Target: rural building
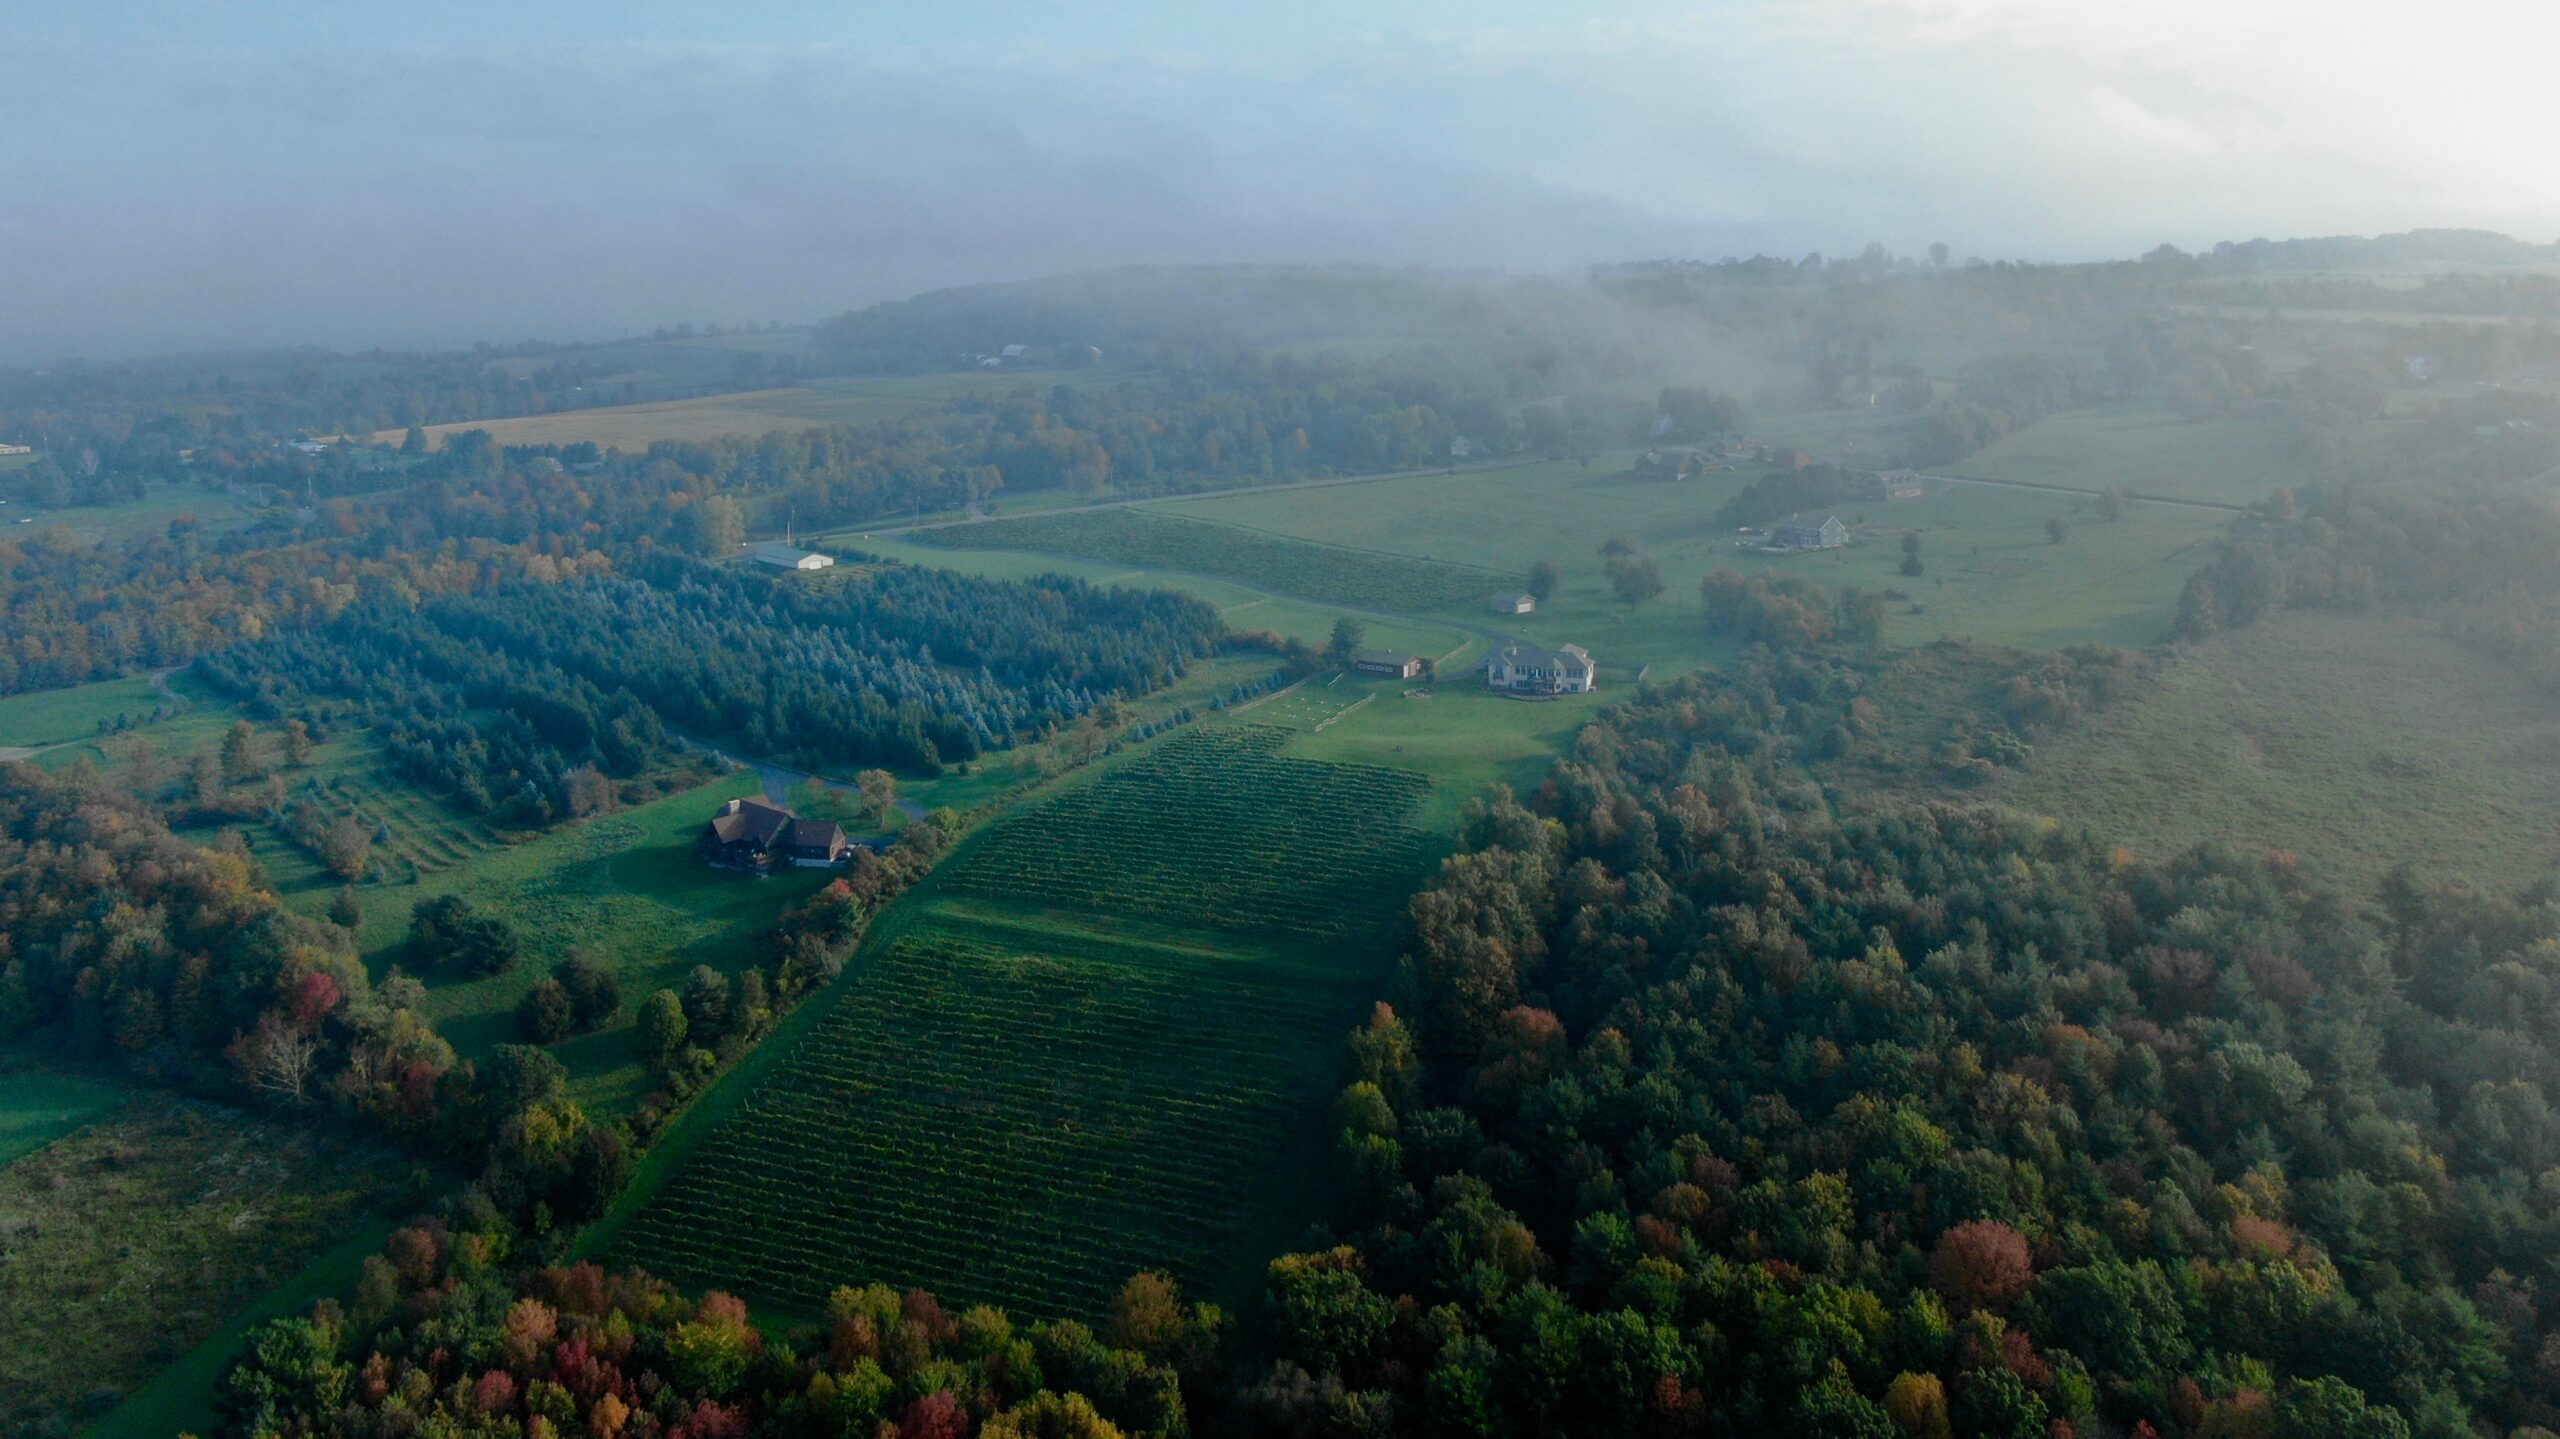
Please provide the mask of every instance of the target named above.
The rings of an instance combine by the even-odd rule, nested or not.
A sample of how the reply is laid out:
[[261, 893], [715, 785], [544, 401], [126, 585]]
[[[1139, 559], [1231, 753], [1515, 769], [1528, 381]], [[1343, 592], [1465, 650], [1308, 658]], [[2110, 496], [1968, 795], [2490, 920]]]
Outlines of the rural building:
[[1915, 471], [1908, 469], [1896, 469], [1871, 474], [1867, 478], [1867, 497], [1891, 503], [1920, 498], [1925, 492], [1921, 478]]
[[1421, 657], [1401, 652], [1371, 649], [1358, 651], [1352, 667], [1358, 672], [1407, 679], [1420, 677], [1425, 664]]
[[1028, 354], [1028, 346], [1021, 344], [1009, 344], [1002, 347], [1000, 354], [1001, 359], [1008, 361], [1021, 361], [1026, 359]]
[[1769, 548], [1783, 552], [1836, 548], [1845, 544], [1847, 531], [1845, 525], [1834, 515], [1816, 524], [1796, 522], [1783, 522], [1775, 526], [1771, 534]]
[[1772, 459], [1775, 464], [1792, 471], [1800, 471], [1810, 468], [1814, 463], [1813, 457], [1807, 452], [1801, 449], [1782, 449], [1774, 452]]
[[1489, 606], [1494, 613], [1512, 615], [1530, 614], [1534, 611], [1537, 603], [1535, 596], [1525, 592], [1496, 594], [1491, 598]]
[[778, 867], [827, 868], [840, 865], [854, 847], [838, 822], [797, 817], [791, 810], [761, 801], [732, 799], [708, 822], [697, 843], [702, 861], [714, 867], [761, 874]]
[[833, 566], [835, 562], [832, 557], [822, 553], [801, 550], [784, 543], [767, 541], [750, 547], [749, 556], [753, 562], [773, 567], [803, 571], [819, 570]]
[[32, 447], [22, 445], [0, 444], [0, 456], [32, 454]]
[[1516, 640], [1494, 651], [1486, 660], [1485, 672], [1487, 687], [1507, 694], [1539, 696], [1590, 692], [1595, 688], [1596, 667], [1587, 651], [1573, 643], [1551, 651]]

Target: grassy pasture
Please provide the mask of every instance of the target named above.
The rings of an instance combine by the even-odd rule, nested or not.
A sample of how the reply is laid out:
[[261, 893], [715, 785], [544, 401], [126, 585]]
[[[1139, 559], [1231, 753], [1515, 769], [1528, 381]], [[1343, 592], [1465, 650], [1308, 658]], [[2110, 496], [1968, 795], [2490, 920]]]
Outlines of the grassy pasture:
[[2154, 857], [2205, 839], [2294, 853], [2323, 878], [2362, 887], [2404, 860], [2432, 879], [2466, 878], [2509, 888], [2551, 875], [2560, 860], [2560, 715], [2547, 694], [2494, 662], [2455, 646], [2424, 619], [2296, 612], [2202, 643], [2166, 665], [2158, 683], [2042, 744], [2023, 772], [2004, 779], [1991, 793], [2022, 808], [2050, 813]]
[[[1150, 569], [1217, 576], [1260, 589], [1357, 608], [1393, 611], [1428, 611], [1478, 604], [1501, 588], [1518, 584], [1518, 575], [1348, 546], [1336, 541], [1318, 544], [1233, 523], [1205, 523], [1188, 513], [1119, 506], [920, 530], [917, 537], [931, 545], [970, 549], [1015, 549]], [[1328, 495], [1334, 486], [1295, 494]]]
[[0, 1169], [0, 1361], [0, 1428], [36, 1433], [45, 1413], [91, 1413], [214, 1334], [230, 1316], [363, 1223], [368, 1210], [409, 1190], [415, 1163], [296, 1121], [272, 1122], [244, 1112], [141, 1093], [112, 1116], [88, 1124]]
[[243, 524], [251, 515], [236, 499], [220, 491], [191, 483], [150, 486], [139, 499], [125, 503], [40, 510], [16, 502], [0, 503], [0, 536], [21, 539], [50, 526], [66, 529], [86, 544], [109, 544], [163, 534], [171, 522], [183, 518], [195, 520], [206, 532], [219, 532]]
[[1432, 619], [1384, 620], [1351, 607], [1270, 595], [1239, 583], [1099, 561], [1068, 559], [1019, 551], [955, 549], [899, 537], [852, 538], [847, 543], [890, 558], [995, 578], [1022, 578], [1044, 574], [1064, 574], [1094, 582], [1179, 590], [1195, 594], [1217, 606], [1231, 628], [1241, 631], [1270, 631], [1321, 646], [1328, 638], [1335, 619], [1348, 616], [1363, 622], [1369, 644], [1434, 656], [1450, 653], [1471, 638], [1464, 627]]
[[2126, 404], [2071, 411], [2042, 420], [1944, 469], [1954, 474], [2046, 484], [2094, 491], [2118, 485], [2133, 493], [2241, 504], [2252, 503], [2283, 487], [2307, 484], [2311, 478], [2277, 424], [2258, 416], [2190, 423], [2156, 404]]
[[[2138, 646], [2166, 635], [2180, 587], [2228, 518], [2211, 512], [2135, 505], [2118, 521], [2099, 523], [2077, 497], [1978, 486], [1940, 485], [1919, 501], [1845, 506], [1840, 512], [1855, 530], [1851, 546], [1824, 553], [1772, 558], [1739, 550], [1713, 512], [1754, 476], [1738, 472], [1682, 482], [1634, 476], [1615, 460], [1601, 460], [1587, 470], [1572, 462], [1466, 474], [1425, 475], [1315, 491], [1280, 491], [1181, 502], [1178, 514], [1237, 523], [1326, 543], [1380, 535], [1421, 557], [1519, 574], [1541, 557], [1559, 564], [1565, 583], [1553, 601], [1521, 620], [1465, 615], [1550, 645], [1575, 639], [1591, 648], [1607, 682], [1650, 664], [1662, 675], [1698, 668], [1718, 656], [1702, 633], [1695, 588], [1709, 569], [1724, 566], [1902, 592], [1888, 638], [1911, 643], [1950, 633], [2031, 647], [2095, 641]], [[1613, 601], [1597, 553], [1613, 537], [1627, 537], [1662, 568], [1663, 596], [1631, 611]], [[1898, 574], [1904, 530], [1921, 532], [1927, 573], [1916, 581]], [[2045, 522], [2058, 516], [2072, 526], [2063, 545], [2048, 544]]]
[[1420, 873], [1425, 842], [1407, 823], [1421, 776], [1280, 759], [1288, 731], [1250, 723], [1210, 720], [1062, 784], [1053, 794], [971, 838], [926, 885], [891, 909], [833, 990], [813, 1000], [668, 1137], [589, 1248], [696, 1284], [734, 1287], [803, 1311], [839, 1282], [930, 1284], [949, 1300], [1092, 1318], [1127, 1272], [1162, 1266], [1195, 1291], [1231, 1299], [1251, 1288], [1253, 1263], [1310, 1211], [1316, 1103], [1384, 958], [1393, 908]]

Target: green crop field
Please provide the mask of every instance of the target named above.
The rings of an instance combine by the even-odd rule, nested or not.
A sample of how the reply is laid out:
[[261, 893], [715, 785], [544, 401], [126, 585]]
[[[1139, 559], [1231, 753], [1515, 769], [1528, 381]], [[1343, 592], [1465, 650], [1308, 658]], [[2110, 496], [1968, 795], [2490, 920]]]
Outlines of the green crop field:
[[303, 1124], [148, 1094], [1, 1167], [0, 1171], [0, 1430], [43, 1434], [48, 1416], [85, 1417], [213, 1334], [241, 1306], [295, 1273], [378, 1206], [409, 1190], [415, 1162]]
[[891, 912], [807, 1025], [777, 1037], [670, 1137], [595, 1243], [607, 1258], [809, 1309], [836, 1283], [927, 1284], [948, 1299], [1093, 1318], [1128, 1272], [1164, 1267], [1196, 1291], [1231, 1296], [1263, 1241], [1280, 1242], [1309, 1210], [1302, 1184], [1318, 1100], [1338, 1060], [1337, 1044], [1384, 969], [1395, 910], [1428, 856], [1408, 818], [1426, 782], [1417, 774], [1279, 758], [1285, 728], [1210, 722], [1156, 742], [976, 835], [922, 891]]
[[2061, 817], [2154, 858], [2205, 839], [2298, 854], [2315, 875], [2354, 886], [2368, 885], [2396, 863], [2415, 863], [2423, 876], [2517, 887], [2560, 873], [2560, 711], [2532, 681], [2446, 640], [2438, 626], [2417, 618], [2307, 613], [2284, 614], [2208, 642], [2169, 662], [2157, 683], [2040, 745], [2028, 766], [1993, 792], [2020, 807]]
[[[1518, 584], [1518, 575], [1349, 547], [1337, 541], [1314, 545], [1285, 535], [1138, 508], [1102, 508], [965, 524], [917, 532], [926, 543], [956, 548], [1013, 549], [1158, 570], [1210, 575], [1285, 594], [1357, 608], [1411, 612], [1477, 605], [1499, 589]], [[1367, 487], [1326, 485], [1298, 494], [1331, 495]]]

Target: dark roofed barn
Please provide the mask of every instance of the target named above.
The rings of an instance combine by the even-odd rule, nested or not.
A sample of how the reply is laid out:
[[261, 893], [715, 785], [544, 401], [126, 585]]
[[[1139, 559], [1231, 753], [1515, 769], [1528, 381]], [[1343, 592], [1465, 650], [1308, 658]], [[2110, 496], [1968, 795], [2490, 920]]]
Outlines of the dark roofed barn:
[[821, 868], [840, 865], [854, 845], [837, 822], [796, 816], [791, 810], [756, 799], [729, 800], [707, 824], [698, 841], [698, 851], [706, 865], [752, 873], [765, 873], [779, 866]]

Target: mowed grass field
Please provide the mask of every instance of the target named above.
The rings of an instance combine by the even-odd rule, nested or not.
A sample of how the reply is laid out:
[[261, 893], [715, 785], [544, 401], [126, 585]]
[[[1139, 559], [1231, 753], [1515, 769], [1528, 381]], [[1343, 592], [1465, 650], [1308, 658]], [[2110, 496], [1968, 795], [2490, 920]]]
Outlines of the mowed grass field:
[[837, 986], [805, 1009], [662, 1145], [591, 1248], [693, 1285], [737, 1289], [806, 1313], [837, 1283], [923, 1284], [951, 1301], [1092, 1319], [1129, 1272], [1165, 1268], [1193, 1292], [1232, 1298], [1249, 1292], [1257, 1261], [1309, 1214], [1322, 1096], [1393, 946], [1394, 908], [1419, 878], [1430, 848], [1409, 820], [1426, 780], [1411, 773], [1284, 759], [1285, 728], [1218, 720], [1187, 729], [1083, 777], [977, 836], [882, 921]]
[[916, 532], [924, 543], [949, 548], [1022, 550], [1114, 565], [1208, 575], [1259, 588], [1370, 610], [1426, 611], [1478, 605], [1501, 588], [1517, 588], [1521, 574], [1306, 540], [1231, 524], [1207, 523], [1190, 515], [1116, 506], [939, 527]]
[[2531, 682], [2447, 640], [2439, 626], [2418, 618], [2295, 612], [2202, 643], [2167, 663], [2156, 683], [2040, 745], [2027, 767], [1993, 787], [1994, 798], [2057, 817], [2155, 858], [2201, 840], [2292, 852], [2321, 877], [2361, 891], [2402, 861], [2430, 880], [2463, 878], [2508, 889], [2554, 875], [2560, 859], [2560, 706]]
[[2237, 504], [2255, 503], [2282, 488], [2308, 484], [2312, 477], [2278, 424], [2261, 416], [2188, 422], [2158, 404], [2123, 404], [2071, 411], [2047, 418], [1943, 469], [1949, 474], [2054, 485], [2095, 491], [2119, 485], [2131, 493]]
[[[242, 1309], [368, 1221], [371, 1211], [412, 1192], [416, 1161], [292, 1120], [275, 1122], [241, 1111], [144, 1091], [113, 1094], [112, 1107], [0, 1168], [0, 1427], [11, 1433], [44, 1433], [49, 1417], [87, 1419], [217, 1332]], [[21, 1080], [0, 1083], [0, 1106], [29, 1098]], [[55, 1085], [40, 1102], [57, 1107], [67, 1096]]]
[[[658, 441], [698, 441], [902, 418], [931, 412], [971, 396], [998, 398], [1022, 387], [1054, 384], [1058, 373], [1023, 371], [824, 379], [798, 385], [577, 410], [541, 415], [425, 426], [431, 446], [440, 446], [453, 434], [479, 428], [504, 445], [594, 443], [605, 448], [637, 452]], [[377, 433], [373, 439], [397, 443], [406, 432], [394, 430]]]

